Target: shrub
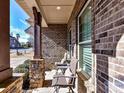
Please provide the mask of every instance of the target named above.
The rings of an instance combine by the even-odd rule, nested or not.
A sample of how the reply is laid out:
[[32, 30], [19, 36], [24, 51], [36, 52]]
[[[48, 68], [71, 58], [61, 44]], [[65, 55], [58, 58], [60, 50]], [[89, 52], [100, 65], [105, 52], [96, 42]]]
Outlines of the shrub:
[[30, 60], [25, 60], [25, 62], [24, 63], [19, 65], [19, 66], [15, 68], [14, 73], [25, 73], [24, 77], [23, 78], [23, 89], [28, 89], [29, 87], [29, 80], [30, 82], [29, 77], [29, 68]]
[[24, 73], [28, 72], [29, 68], [29, 66], [30, 60], [26, 60], [23, 64], [21, 64], [15, 68], [14, 73]]

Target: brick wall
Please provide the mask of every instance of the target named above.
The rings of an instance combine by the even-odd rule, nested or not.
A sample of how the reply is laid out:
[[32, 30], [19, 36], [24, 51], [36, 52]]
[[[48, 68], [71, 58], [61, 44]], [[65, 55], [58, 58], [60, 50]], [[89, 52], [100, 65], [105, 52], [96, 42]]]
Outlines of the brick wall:
[[124, 93], [124, 0], [94, 0], [93, 7], [94, 10], [93, 11], [94, 15], [93, 16], [94, 22], [93, 27], [94, 25], [94, 35], [93, 35], [95, 39], [94, 42], [94, 52], [96, 56], [96, 61], [97, 67], [96, 71], [97, 83], [97, 93]]
[[57, 62], [61, 62], [60, 61], [64, 56], [64, 54], [67, 50], [67, 25], [56, 25], [52, 24], [54, 25], [48, 25], [48, 27], [43, 28], [42, 31], [42, 50], [43, 52], [42, 51], [43, 58], [46, 60], [44, 61], [49, 63], [47, 64], [48, 66], [50, 62], [51, 63]]
[[[96, 70], [95, 68], [95, 63], [94, 66], [94, 72], [96, 71], [96, 85], [97, 85], [96, 89], [97, 93], [123, 93], [124, 91], [124, 35], [124, 0], [91, 0], [92, 2], [92, 25], [93, 32], [92, 33], [92, 41], [93, 39], [92, 45], [94, 57], [94, 64], [96, 61]], [[77, 43], [75, 39], [75, 36], [77, 39], [77, 16], [80, 12], [84, 5], [86, 0], [77, 0], [70, 19], [68, 23], [68, 29], [73, 29], [72, 32], [72, 46]], [[83, 88], [83, 83], [80, 82], [78, 86], [79, 86], [79, 89], [82, 85]], [[79, 91], [79, 93], [80, 93], [80, 89]]]

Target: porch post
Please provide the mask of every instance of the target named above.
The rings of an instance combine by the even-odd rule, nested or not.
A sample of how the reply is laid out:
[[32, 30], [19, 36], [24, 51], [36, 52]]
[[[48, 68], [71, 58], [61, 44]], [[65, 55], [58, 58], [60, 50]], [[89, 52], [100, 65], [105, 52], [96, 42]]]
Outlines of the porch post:
[[0, 82], [5, 81], [7, 79], [12, 76], [12, 69], [10, 69], [10, 51], [9, 46], [10, 48], [9, 43], [9, 25], [10, 27], [9, 22], [9, 0], [0, 0]]
[[42, 59], [42, 55], [41, 40], [42, 42], [41, 38], [42, 40], [41, 35], [42, 35], [41, 30], [42, 26], [41, 28], [42, 17], [39, 11], [38, 13], [36, 7], [33, 7], [34, 21], [34, 58], [35, 59], [31, 60], [31, 63], [29, 69], [30, 84], [30, 88], [35, 88], [42, 87], [43, 85], [43, 83], [45, 79], [45, 62], [43, 58]]
[[42, 53], [41, 42], [41, 32], [42, 28], [41, 30], [42, 26], [41, 28], [42, 17], [39, 11], [38, 13], [36, 7], [33, 7], [34, 21], [34, 58], [39, 59], [43, 58], [42, 57]]

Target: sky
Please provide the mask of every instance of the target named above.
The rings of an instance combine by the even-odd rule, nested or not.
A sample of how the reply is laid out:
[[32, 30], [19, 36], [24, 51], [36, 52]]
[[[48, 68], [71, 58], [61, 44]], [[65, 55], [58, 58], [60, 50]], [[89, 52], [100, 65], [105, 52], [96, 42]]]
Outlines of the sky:
[[20, 34], [20, 38], [19, 41], [22, 42], [27, 42], [29, 37], [31, 37], [29, 35], [24, 32], [24, 30], [28, 28], [30, 26], [25, 20], [29, 18], [29, 17], [21, 7], [17, 4], [15, 0], [10, 0], [10, 34], [14, 36], [15, 38], [17, 33]]

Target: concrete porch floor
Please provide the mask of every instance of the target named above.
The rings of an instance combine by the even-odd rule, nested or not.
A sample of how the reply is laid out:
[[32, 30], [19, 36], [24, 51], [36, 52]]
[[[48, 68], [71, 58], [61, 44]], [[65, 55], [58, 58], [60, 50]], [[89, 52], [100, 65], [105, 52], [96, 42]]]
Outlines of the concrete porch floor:
[[[56, 70], [51, 70], [53, 71], [46, 71], [45, 74], [45, 82], [44, 87], [31, 90], [25, 91], [23, 92], [26, 93], [54, 93], [55, 90], [53, 86], [52, 88], [51, 85], [52, 81], [54, 74], [55, 76]], [[67, 88], [60, 88], [59, 93], [68, 93], [72, 93], [68, 91], [70, 90]], [[75, 93], [78, 93], [76, 91], [76, 87], [74, 90]]]

